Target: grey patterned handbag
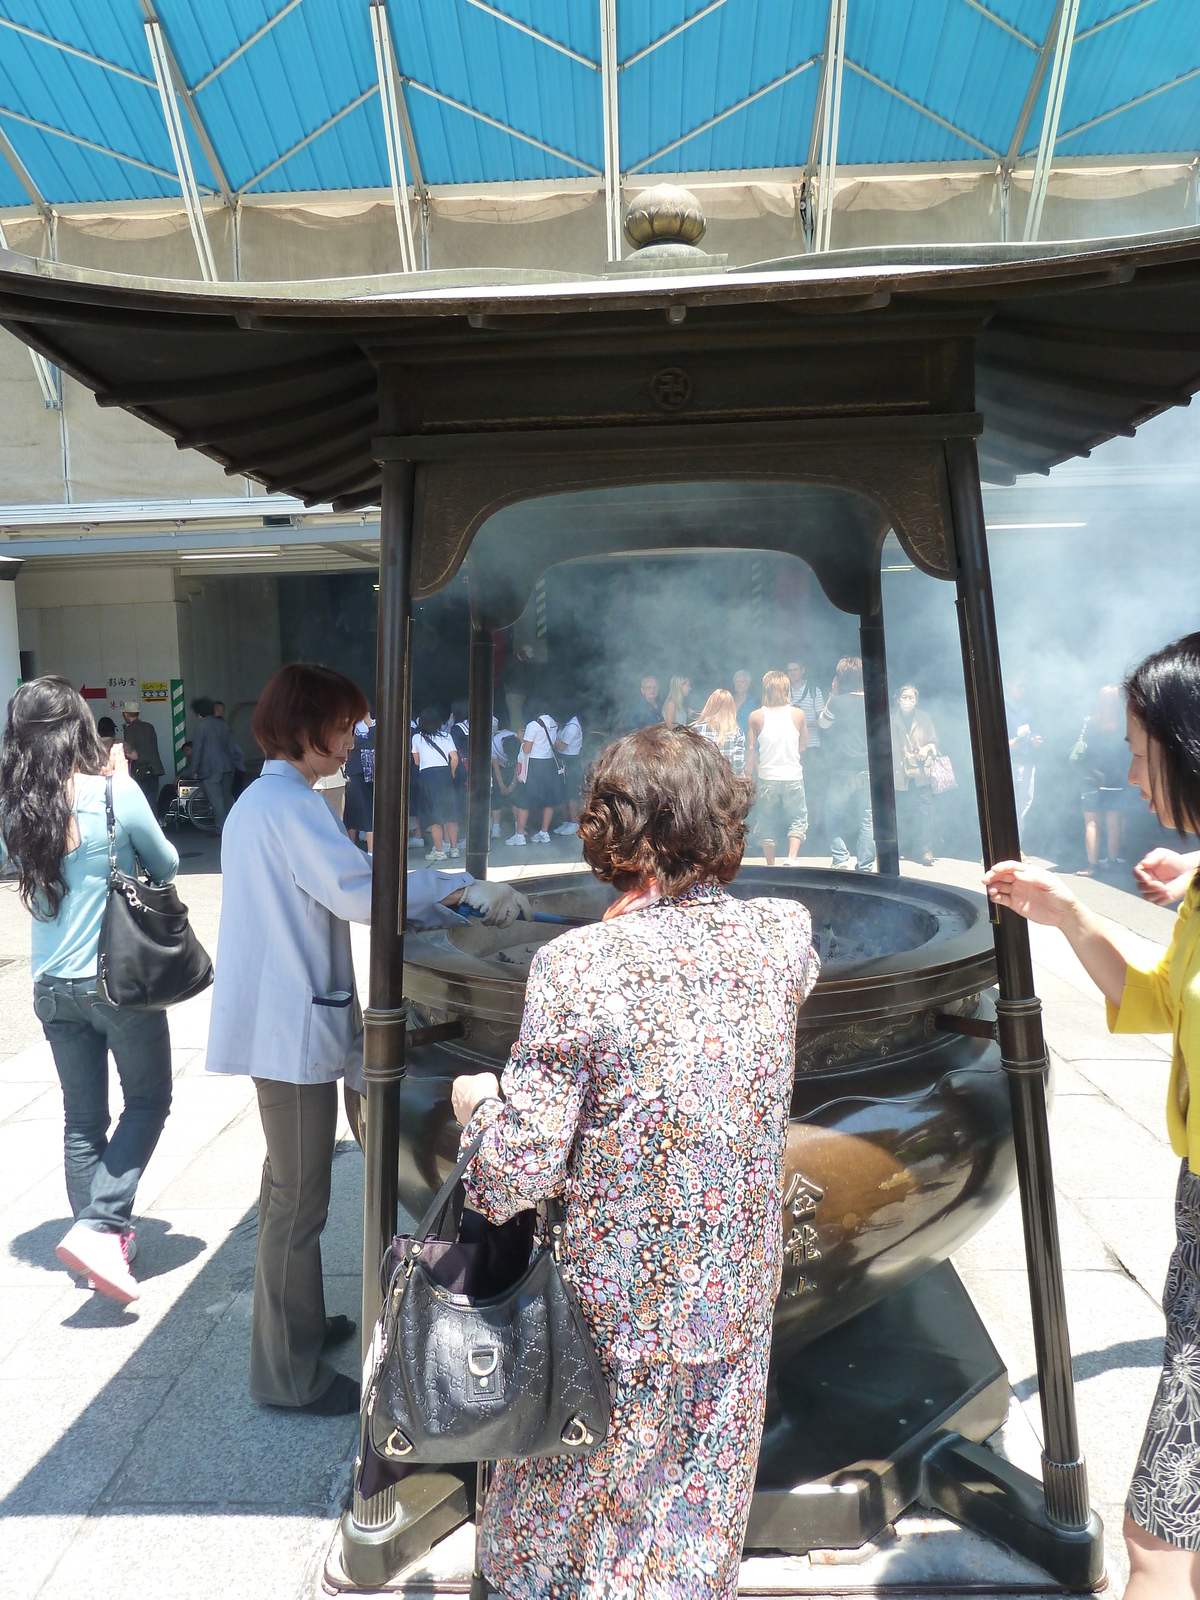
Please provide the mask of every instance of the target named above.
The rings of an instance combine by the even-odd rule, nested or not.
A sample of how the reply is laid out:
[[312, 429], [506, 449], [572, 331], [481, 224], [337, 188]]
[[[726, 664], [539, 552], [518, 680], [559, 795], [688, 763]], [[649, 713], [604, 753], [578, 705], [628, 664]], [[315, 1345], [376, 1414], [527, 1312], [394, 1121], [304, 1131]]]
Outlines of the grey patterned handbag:
[[481, 1132], [453, 1169], [394, 1268], [377, 1329], [372, 1374], [364, 1411], [362, 1466], [405, 1467], [409, 1465], [588, 1454], [606, 1437], [610, 1418], [609, 1386], [576, 1297], [558, 1269], [563, 1227], [558, 1201], [546, 1202], [550, 1245], [539, 1247], [516, 1284], [485, 1300], [446, 1288], [422, 1254], [435, 1244], [436, 1228], [485, 1135]]

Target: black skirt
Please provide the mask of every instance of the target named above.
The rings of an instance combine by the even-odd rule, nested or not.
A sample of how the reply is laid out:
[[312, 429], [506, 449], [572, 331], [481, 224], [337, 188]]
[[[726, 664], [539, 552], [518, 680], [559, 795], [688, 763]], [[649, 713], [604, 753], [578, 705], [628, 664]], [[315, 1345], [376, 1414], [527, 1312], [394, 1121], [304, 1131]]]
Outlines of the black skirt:
[[530, 756], [526, 781], [517, 783], [512, 799], [514, 806], [523, 810], [538, 811], [561, 804], [563, 799], [563, 785], [553, 758], [535, 758]]
[[367, 783], [361, 774], [351, 774], [348, 779], [345, 805], [344, 822], [347, 829], [365, 832], [373, 832], [374, 783]]
[[448, 766], [419, 770], [417, 785], [417, 812], [423, 830], [433, 824], [457, 823], [457, 807], [452, 778]]

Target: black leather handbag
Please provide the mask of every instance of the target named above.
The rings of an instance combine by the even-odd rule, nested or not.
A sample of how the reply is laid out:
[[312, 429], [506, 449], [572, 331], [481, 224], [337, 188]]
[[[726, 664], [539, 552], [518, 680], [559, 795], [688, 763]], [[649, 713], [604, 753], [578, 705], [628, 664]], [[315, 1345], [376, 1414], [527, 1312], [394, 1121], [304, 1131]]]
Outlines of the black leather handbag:
[[464, 1252], [461, 1243], [440, 1247], [431, 1237], [482, 1141], [482, 1131], [468, 1148], [433, 1201], [414, 1236], [402, 1242], [376, 1331], [372, 1372], [363, 1419], [360, 1488], [409, 1465], [588, 1454], [606, 1437], [610, 1418], [609, 1386], [576, 1297], [558, 1269], [563, 1227], [559, 1203], [547, 1201], [549, 1245], [539, 1247], [516, 1283], [485, 1299], [445, 1287], [438, 1264]]
[[146, 874], [128, 875], [118, 868], [111, 777], [105, 787], [110, 872], [108, 894], [98, 942], [97, 998], [124, 1011], [157, 1009], [198, 994], [213, 981], [212, 961], [190, 927], [188, 912], [173, 885], [154, 885]]

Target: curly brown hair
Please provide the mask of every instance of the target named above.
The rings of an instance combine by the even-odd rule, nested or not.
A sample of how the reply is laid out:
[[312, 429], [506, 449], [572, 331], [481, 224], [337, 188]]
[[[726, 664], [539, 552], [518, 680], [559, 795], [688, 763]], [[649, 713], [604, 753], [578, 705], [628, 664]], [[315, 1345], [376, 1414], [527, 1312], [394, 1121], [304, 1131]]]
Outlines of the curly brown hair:
[[584, 857], [597, 876], [622, 892], [654, 879], [665, 896], [677, 896], [703, 881], [730, 882], [741, 866], [747, 832], [746, 819], [756, 793], [751, 780], [737, 773], [715, 746], [689, 728], [670, 729], [661, 724], [633, 732], [608, 746], [594, 764], [578, 826]]

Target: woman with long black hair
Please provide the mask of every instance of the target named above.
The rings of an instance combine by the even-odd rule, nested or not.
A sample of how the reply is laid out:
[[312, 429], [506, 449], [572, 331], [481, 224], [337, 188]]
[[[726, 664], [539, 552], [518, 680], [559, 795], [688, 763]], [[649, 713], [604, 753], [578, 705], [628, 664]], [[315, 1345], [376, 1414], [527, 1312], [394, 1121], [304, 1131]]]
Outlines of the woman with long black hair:
[[[1175, 1201], [1177, 1239], [1163, 1295], [1166, 1329], [1163, 1370], [1127, 1498], [1124, 1531], [1132, 1570], [1125, 1600], [1153, 1600], [1200, 1593], [1200, 1517], [1197, 1512], [1200, 1477], [1200, 873], [1187, 887], [1169, 947], [1157, 965], [1144, 971], [1126, 960], [1103, 922], [1082, 905], [1062, 880], [1025, 863], [1010, 861], [996, 864], [984, 877], [991, 899], [1031, 921], [1059, 928], [1106, 1001], [1110, 1031], [1173, 1034], [1173, 1051], [1165, 1114], [1172, 1151], [1181, 1159]], [[1163, 824], [1185, 835], [1200, 832], [1200, 633], [1192, 633], [1147, 658], [1125, 681], [1126, 736], [1131, 756], [1128, 778]], [[1142, 868], [1141, 886], [1172, 879], [1196, 861], [1159, 850]]]
[[[97, 999], [98, 945], [110, 874], [106, 790], [111, 786], [118, 868], [132, 876], [138, 860], [158, 883], [174, 878], [179, 856], [163, 834], [140, 787], [129, 775], [122, 755], [104, 750], [86, 703], [65, 679], [45, 676], [22, 686], [11, 699], [0, 749], [0, 838], [18, 870], [20, 899], [32, 915], [34, 1007], [53, 1054], [64, 1097], [64, 1176], [75, 1223], [56, 1249], [60, 1260], [89, 1279], [98, 1292], [124, 1303], [138, 1298], [138, 1287], [128, 1267], [136, 1252], [132, 1213], [138, 1183], [161, 1134], [171, 1103], [171, 1051], [165, 1010], [122, 1011]], [[125, 1106], [110, 1139], [108, 1054], [111, 1049], [120, 1078]]]

